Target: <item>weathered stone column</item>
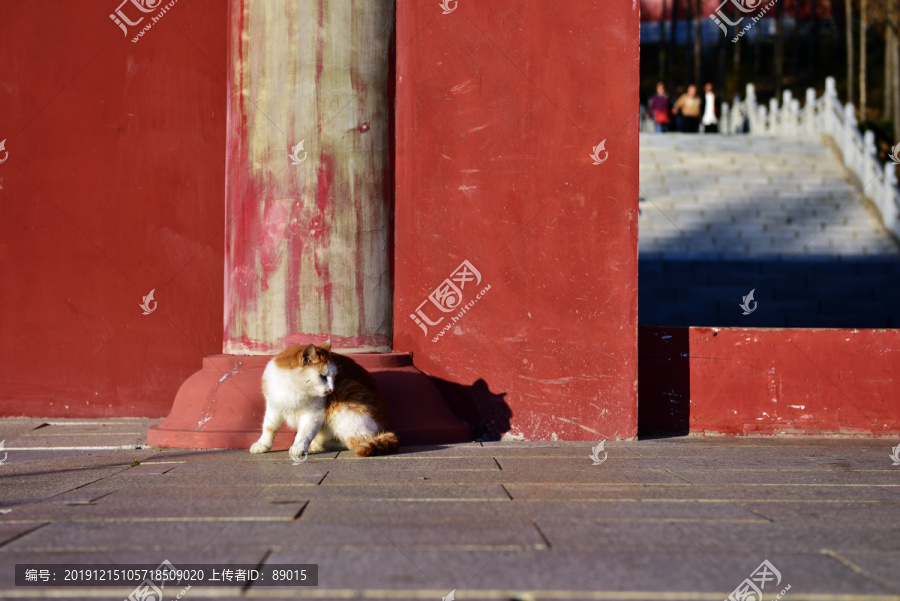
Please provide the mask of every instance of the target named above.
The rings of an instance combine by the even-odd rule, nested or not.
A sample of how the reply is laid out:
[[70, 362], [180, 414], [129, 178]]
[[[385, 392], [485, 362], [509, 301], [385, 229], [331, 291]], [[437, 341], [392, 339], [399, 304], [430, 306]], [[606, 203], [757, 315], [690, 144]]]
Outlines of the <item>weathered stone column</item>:
[[388, 351], [391, 347], [392, 295], [389, 242], [390, 235], [389, 70], [394, 4], [393, 0], [231, 0], [227, 146], [225, 306], [224, 353], [269, 354], [292, 344], [332, 340], [336, 349]]
[[[392, 322], [390, 130], [389, 109], [390, 44], [393, 33], [393, 0], [232, 0], [230, 13], [229, 84], [227, 150], [224, 354], [204, 358], [202, 368], [182, 384], [168, 418], [148, 430], [149, 445], [186, 448], [247, 448], [259, 435], [265, 407], [260, 381], [268, 356], [292, 344], [331, 340], [339, 350], [390, 351]], [[363, 352], [353, 355], [376, 379], [388, 405], [388, 424], [404, 445], [458, 442], [472, 439], [469, 427], [453, 415], [435, 384], [412, 364], [411, 355], [401, 353]], [[273, 449], [287, 449], [294, 435], [291, 430], [282, 427]]]

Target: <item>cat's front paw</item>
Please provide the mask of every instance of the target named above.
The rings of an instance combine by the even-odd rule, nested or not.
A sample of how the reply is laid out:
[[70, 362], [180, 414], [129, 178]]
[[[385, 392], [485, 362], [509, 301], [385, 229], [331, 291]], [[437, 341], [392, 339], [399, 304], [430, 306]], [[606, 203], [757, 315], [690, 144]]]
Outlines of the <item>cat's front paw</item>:
[[255, 442], [250, 448], [250, 452], [253, 454], [259, 454], [268, 452], [271, 446], [267, 446], [259, 442]]

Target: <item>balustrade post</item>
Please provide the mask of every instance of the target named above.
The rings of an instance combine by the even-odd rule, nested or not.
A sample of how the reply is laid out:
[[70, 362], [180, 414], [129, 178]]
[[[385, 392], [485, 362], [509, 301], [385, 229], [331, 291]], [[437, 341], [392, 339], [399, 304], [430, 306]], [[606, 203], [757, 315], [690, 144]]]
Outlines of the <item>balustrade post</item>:
[[816, 101], [816, 94], [814, 88], [808, 88], [806, 91], [806, 95], [804, 109], [805, 131], [806, 135], [815, 136], [817, 128], [815, 107]]
[[844, 118], [843, 129], [841, 133], [840, 149], [843, 156], [845, 165], [855, 170], [855, 164], [853, 148], [853, 140], [856, 130], [856, 122], [854, 105], [848, 102], [844, 107]]
[[748, 83], [746, 87], [746, 97], [744, 101], [745, 109], [743, 113], [747, 118], [749, 123], [750, 133], [757, 134], [761, 133], [759, 129], [762, 125], [757, 120], [759, 114], [757, 104], [755, 92], [755, 87], [752, 83]]
[[769, 102], [769, 121], [767, 131], [770, 135], [778, 135], [780, 132], [781, 111], [779, 108], [778, 102], [776, 98], [772, 98]]

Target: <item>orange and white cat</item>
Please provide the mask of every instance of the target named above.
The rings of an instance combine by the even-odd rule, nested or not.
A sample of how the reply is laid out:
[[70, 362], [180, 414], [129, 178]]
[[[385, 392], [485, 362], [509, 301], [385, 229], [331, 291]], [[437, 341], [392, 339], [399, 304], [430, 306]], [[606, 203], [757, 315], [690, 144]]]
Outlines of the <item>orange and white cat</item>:
[[298, 431], [288, 454], [296, 461], [307, 453], [331, 450], [353, 450], [357, 456], [364, 456], [393, 453], [398, 448], [398, 441], [395, 434], [387, 431], [386, 406], [375, 381], [368, 372], [349, 357], [331, 352], [331, 343], [325, 343], [320, 346], [300, 345], [289, 348], [277, 355], [267, 365], [262, 376], [262, 387], [266, 402], [266, 407], [262, 436], [250, 448], [250, 453], [265, 453], [271, 449], [277, 431], [284, 422]]

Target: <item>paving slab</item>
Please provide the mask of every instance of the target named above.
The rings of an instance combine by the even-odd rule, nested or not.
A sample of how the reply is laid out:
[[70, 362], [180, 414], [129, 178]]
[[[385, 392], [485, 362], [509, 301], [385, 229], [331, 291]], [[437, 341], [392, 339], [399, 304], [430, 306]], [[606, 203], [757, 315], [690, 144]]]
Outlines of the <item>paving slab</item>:
[[514, 500], [542, 499], [549, 502], [580, 501], [595, 503], [656, 501], [670, 503], [693, 503], [697, 504], [716, 503], [742, 503], [761, 499], [769, 503], [788, 503], [801, 502], [808, 505], [817, 504], [833, 505], [849, 503], [866, 504], [896, 503], [896, 489], [861, 487], [801, 486], [794, 485], [748, 486], [742, 484], [697, 486], [688, 484], [666, 484], [650, 485], [641, 483], [599, 486], [573, 483], [562, 487], [544, 484], [508, 484], [503, 487]]
[[882, 584], [886, 590], [900, 590], [900, 572], [897, 568], [900, 564], [900, 553], [895, 552], [889, 553], [882, 553], [867, 551], [851, 551], [840, 553], [833, 552], [830, 556], [845, 567], [864, 575], [869, 579]]
[[5, 418], [0, 421], [0, 440], [3, 440], [11, 444], [16, 438], [24, 435], [45, 423], [45, 420], [38, 418]]
[[[14, 586], [11, 566], [22, 562], [139, 563], [318, 563], [320, 585], [313, 589], [195, 587], [186, 598], [392, 598], [439, 599], [455, 588], [459, 599], [723, 599], [766, 558], [777, 568], [795, 600], [900, 600], [900, 582], [896, 568], [900, 554], [900, 469], [887, 457], [898, 440], [832, 437], [684, 438], [606, 442], [598, 465], [590, 458], [595, 442], [491, 442], [401, 449], [395, 456], [361, 459], [342, 453], [317, 454], [297, 466], [283, 453], [252, 455], [247, 452], [142, 448], [90, 451], [90, 441], [58, 451], [13, 450], [0, 475], [0, 598], [124, 599], [128, 589], [23, 589]], [[0, 426], [22, 438], [48, 428], [0, 420]], [[134, 423], [114, 424], [102, 436], [134, 436]], [[101, 428], [80, 423], [72, 428]]]
[[0, 510], [12, 508], [55, 496], [80, 487], [92, 482], [111, 477], [128, 469], [134, 458], [146, 456], [148, 451], [131, 451], [127, 453], [84, 455], [52, 458], [42, 461], [33, 460], [20, 462], [16, 458], [15, 451], [8, 451], [9, 457], [4, 465], [0, 466]]

